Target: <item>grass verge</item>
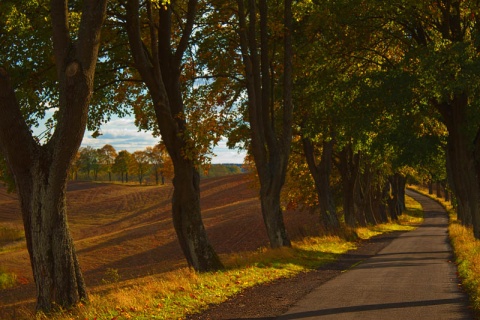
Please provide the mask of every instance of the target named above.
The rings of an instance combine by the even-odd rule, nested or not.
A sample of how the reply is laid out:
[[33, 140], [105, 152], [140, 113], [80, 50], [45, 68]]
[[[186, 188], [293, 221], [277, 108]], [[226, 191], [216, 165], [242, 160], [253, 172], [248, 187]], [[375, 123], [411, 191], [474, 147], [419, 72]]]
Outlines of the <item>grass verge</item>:
[[415, 190], [435, 200], [443, 206], [447, 211], [449, 215], [449, 237], [454, 252], [455, 262], [457, 266], [457, 271], [464, 289], [468, 295], [472, 309], [478, 319], [480, 317], [480, 240], [475, 239], [473, 235], [473, 230], [469, 227], [462, 226], [457, 219], [456, 213], [451, 202], [447, 202], [442, 199], [428, 193], [427, 189], [412, 185], [411, 189]]
[[[121, 276], [113, 270], [109, 270], [101, 293], [91, 293], [89, 304], [79, 306], [72, 310], [62, 310], [54, 315], [37, 315], [37, 319], [52, 319], [56, 320], [73, 319], [113, 319], [117, 320], [130, 319], [182, 319], [188, 314], [200, 312], [212, 304], [219, 304], [248, 287], [291, 276], [317, 268], [323, 264], [334, 261], [339, 255], [356, 248], [357, 242], [349, 241], [337, 236], [326, 236], [322, 237], [309, 237], [293, 243], [292, 248], [270, 249], [262, 248], [254, 252], [245, 252], [221, 256], [226, 268], [222, 271], [199, 274], [186, 268], [162, 274], [121, 282]], [[420, 204], [408, 198], [408, 210], [401, 218], [399, 223], [385, 224], [369, 228], [356, 229], [359, 238], [366, 239], [379, 234], [394, 231], [410, 231], [422, 220]]]

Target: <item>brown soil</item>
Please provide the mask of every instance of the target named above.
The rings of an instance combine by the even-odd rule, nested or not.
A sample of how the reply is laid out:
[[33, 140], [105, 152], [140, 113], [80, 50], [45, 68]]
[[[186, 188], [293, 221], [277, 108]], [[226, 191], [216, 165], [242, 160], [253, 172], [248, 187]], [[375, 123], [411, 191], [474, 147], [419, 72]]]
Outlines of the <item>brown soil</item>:
[[[108, 268], [117, 269], [122, 281], [151, 274], [155, 274], [186, 266], [172, 226], [170, 209], [173, 190], [171, 185], [159, 186], [131, 186], [82, 182], [71, 182], [69, 186], [67, 196], [70, 228], [74, 239], [82, 270], [90, 290], [100, 290]], [[203, 180], [201, 184], [201, 202], [203, 219], [211, 242], [219, 254], [252, 250], [269, 245], [263, 224], [257, 193], [245, 175], [237, 175]], [[20, 283], [14, 288], [0, 291], [0, 319], [13, 319], [34, 309], [35, 291], [28, 255], [24, 243], [20, 243], [20, 248], [12, 251], [0, 252], [0, 267], [16, 274]], [[286, 211], [284, 216], [287, 229], [292, 239], [311, 234], [316, 230], [316, 216], [305, 212]], [[5, 189], [0, 186], [0, 226], [22, 228], [21, 217], [18, 201], [15, 195], [6, 193]], [[245, 295], [256, 288], [246, 291]]]

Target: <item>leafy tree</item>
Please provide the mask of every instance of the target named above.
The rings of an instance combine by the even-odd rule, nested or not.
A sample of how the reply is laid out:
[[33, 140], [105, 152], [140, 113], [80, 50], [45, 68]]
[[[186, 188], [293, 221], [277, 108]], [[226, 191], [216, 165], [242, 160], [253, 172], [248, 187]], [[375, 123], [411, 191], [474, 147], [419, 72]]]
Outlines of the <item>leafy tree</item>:
[[[247, 90], [248, 120], [250, 128], [250, 151], [253, 157], [260, 183], [260, 198], [263, 217], [271, 247], [290, 246], [290, 241], [285, 229], [280, 201], [280, 195], [285, 179], [290, 149], [292, 133], [292, 115], [293, 111], [292, 92], [292, 60], [293, 56], [292, 45], [292, 3], [288, 0], [284, 1], [283, 22], [275, 21], [276, 25], [269, 25], [269, 19], [279, 14], [273, 10], [269, 11], [266, 0], [260, 0], [257, 8], [256, 1], [249, 1], [246, 9], [244, 0], [237, 0], [238, 29], [240, 48], [243, 59], [246, 86]], [[275, 77], [280, 71], [271, 69], [275, 62], [271, 58], [272, 53], [277, 54], [274, 50], [275, 45], [270, 34], [278, 24], [282, 25], [283, 31], [278, 36], [284, 39], [282, 72], [283, 84], [282, 89], [283, 95], [281, 99], [274, 100], [274, 88], [272, 84], [276, 82]]]
[[78, 162], [80, 171], [86, 172], [87, 176], [87, 179], [90, 179], [90, 174], [93, 170], [94, 176], [94, 180], [96, 180], [98, 171], [100, 166], [99, 159], [99, 151], [89, 146], [85, 147], [79, 148], [79, 157]]
[[111, 174], [113, 169], [112, 168], [115, 161], [116, 156], [117, 158], [117, 153], [114, 147], [108, 144], [107, 144], [102, 147], [102, 148], [98, 150], [99, 160], [100, 163], [105, 171], [108, 172], [109, 177], [109, 181], [111, 181]]
[[[79, 147], [85, 130], [89, 104], [93, 89], [93, 82], [100, 40], [100, 30], [105, 17], [106, 1], [87, 0], [77, 4], [79, 11], [74, 11], [77, 6], [68, 5], [66, 1], [54, 0], [48, 5], [42, 2], [19, 1], [15, 2], [2, 2], [2, 10], [0, 43], [5, 44], [0, 57], [5, 64], [0, 70], [0, 107], [2, 115], [0, 119], [0, 149], [13, 176], [20, 200], [26, 240], [37, 291], [37, 310], [50, 311], [56, 305], [68, 308], [88, 298], [85, 285], [67, 223], [65, 195], [68, 169]], [[22, 112], [23, 105], [31, 108], [42, 104], [28, 104], [28, 98], [46, 99], [44, 106], [51, 104], [57, 108], [55, 130], [46, 143], [41, 145], [32, 135], [29, 127], [30, 123]], [[28, 71], [32, 63], [39, 72], [36, 77], [28, 79], [39, 85], [36, 92], [17, 75], [24, 69]], [[51, 79], [46, 74], [51, 70], [56, 77], [42, 92], [42, 85]], [[44, 64], [46, 55], [55, 62], [54, 68], [49, 69], [50, 64]], [[29, 91], [28, 97], [22, 95]], [[36, 28], [43, 30], [36, 33]]]
[[[187, 129], [185, 107], [182, 95], [182, 68], [187, 66], [183, 60], [193, 28], [196, 16], [197, 0], [190, 0], [186, 2], [172, 1], [159, 6], [154, 1], [145, 1], [145, 7], [141, 7], [139, 0], [128, 0], [126, 7], [126, 26], [132, 55], [135, 63], [135, 67], [145, 84], [152, 100], [155, 118], [163, 140], [173, 163], [175, 176], [173, 180], [174, 192], [172, 203], [172, 212], [174, 225], [180, 245], [189, 265], [198, 271], [207, 271], [222, 268], [220, 260], [210, 244], [201, 218], [200, 205], [199, 173], [196, 167], [195, 154], [191, 153], [192, 140]], [[148, 29], [141, 29], [144, 24], [149, 25]]]
[[134, 166], [133, 170], [137, 175], [140, 184], [142, 184], [144, 178], [147, 173], [150, 166], [148, 153], [145, 151], [135, 151], [132, 155], [132, 161]]
[[122, 182], [127, 182], [128, 184], [128, 175], [130, 171], [132, 160], [131, 158], [132, 156], [128, 151], [124, 150], [120, 151], [114, 161], [114, 163], [112, 167], [113, 172], [120, 173]]
[[145, 151], [147, 155], [150, 164], [151, 164], [152, 168], [155, 178], [156, 185], [158, 185], [161, 177], [161, 184], [164, 185], [165, 183], [165, 176], [164, 171], [166, 162], [166, 158], [168, 155], [163, 144], [157, 144], [153, 147], [147, 147]]
[[381, 41], [389, 47], [395, 46], [397, 49], [394, 54], [390, 54], [392, 64], [404, 73], [409, 75], [415, 87], [413, 97], [418, 104], [430, 107], [429, 113], [438, 112], [441, 116], [441, 120], [448, 130], [447, 148], [448, 170], [452, 187], [457, 197], [459, 218], [465, 224], [473, 224], [474, 236], [480, 239], [480, 210], [478, 176], [478, 168], [475, 161], [475, 139], [480, 127], [480, 120], [478, 116], [478, 76], [480, 68], [480, 61], [478, 57], [480, 29], [478, 15], [478, 3], [474, 1], [457, 1], [447, 0], [419, 3], [400, 0], [398, 1], [373, 1], [369, 3], [370, 10], [362, 12], [357, 20], [359, 24], [373, 23], [386, 27], [377, 29]]

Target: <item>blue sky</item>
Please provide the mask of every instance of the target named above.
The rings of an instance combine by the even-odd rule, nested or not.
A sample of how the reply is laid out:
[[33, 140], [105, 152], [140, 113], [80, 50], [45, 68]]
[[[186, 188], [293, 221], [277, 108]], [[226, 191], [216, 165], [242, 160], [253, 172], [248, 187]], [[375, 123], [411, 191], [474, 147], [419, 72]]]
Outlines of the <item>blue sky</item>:
[[[92, 132], [87, 131], [84, 136], [82, 143], [82, 147], [90, 146], [96, 149], [100, 148], [107, 144], [111, 145], [118, 151], [125, 150], [132, 152], [144, 149], [149, 146], [153, 146], [158, 143], [161, 139], [153, 137], [151, 132], [139, 131], [135, 125], [133, 117], [119, 118], [115, 116], [109, 122], [101, 126], [101, 130], [102, 134], [96, 138], [92, 138]], [[246, 154], [244, 151], [240, 152], [229, 149], [226, 145], [226, 139], [222, 139], [214, 149], [215, 156], [212, 160], [213, 164], [226, 163], [243, 163]], [[37, 135], [45, 130], [45, 127], [42, 123], [39, 128], [32, 128], [35, 135]], [[51, 110], [46, 112], [46, 119], [50, 118], [53, 111]]]

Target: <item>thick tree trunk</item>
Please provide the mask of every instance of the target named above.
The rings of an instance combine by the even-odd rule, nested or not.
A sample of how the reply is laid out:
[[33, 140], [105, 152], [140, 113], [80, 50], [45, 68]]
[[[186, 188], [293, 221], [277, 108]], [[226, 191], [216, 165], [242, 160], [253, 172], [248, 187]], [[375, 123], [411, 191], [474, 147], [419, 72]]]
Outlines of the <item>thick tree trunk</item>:
[[309, 169], [314, 181], [319, 203], [321, 224], [326, 232], [334, 234], [340, 227], [340, 223], [336, 211], [333, 195], [330, 184], [330, 175], [332, 167], [332, 161], [334, 141], [333, 140], [323, 143], [322, 153], [320, 161], [318, 165], [315, 162], [314, 149], [312, 142], [307, 138], [303, 138], [303, 148]]
[[429, 179], [428, 184], [428, 191], [429, 195], [433, 195], [433, 180], [431, 179]]
[[188, 1], [184, 24], [180, 40], [176, 45], [176, 51], [172, 45], [172, 16], [175, 4], [173, 1], [158, 10], [156, 18], [154, 18], [154, 9], [151, 2], [147, 2], [147, 10], [150, 27], [150, 41], [148, 45], [150, 52], [146, 51], [147, 45], [142, 41], [140, 15], [139, 11], [140, 5], [139, 0], [127, 0], [127, 31], [131, 50], [137, 69], [146, 85], [152, 98], [157, 122], [168, 152], [172, 159], [174, 170], [174, 195], [172, 201], [172, 213], [174, 225], [180, 245], [189, 265], [198, 271], [208, 271], [217, 270], [223, 267], [219, 259], [208, 240], [201, 216], [200, 205], [199, 175], [192, 159], [195, 155], [185, 153], [188, 142], [186, 133], [185, 110], [182, 95], [182, 86], [180, 80], [183, 56], [189, 41], [196, 15], [197, 1], [193, 0]]
[[449, 134], [447, 142], [447, 171], [458, 205], [457, 209], [458, 217], [464, 225], [473, 225], [474, 237], [480, 239], [480, 189], [478, 177], [478, 173], [475, 166], [474, 138], [470, 139], [466, 130], [468, 126], [468, 120], [466, 112], [468, 105], [468, 98], [467, 94], [457, 94], [450, 101], [442, 103], [436, 103], [435, 105], [442, 115], [448, 130]]
[[66, 178], [54, 172], [55, 168], [55, 163], [42, 160], [35, 163], [31, 169], [30, 175], [23, 177], [19, 175], [17, 181], [17, 189], [19, 193], [23, 216], [27, 244], [37, 291], [37, 310], [49, 312], [56, 306], [69, 307], [87, 299], [86, 286], [78, 262], [73, 242], [68, 229], [67, 220], [65, 195], [66, 187]]
[[436, 196], [437, 198], [441, 198], [443, 197], [442, 194], [441, 186], [440, 182], [437, 181], [436, 184]]
[[189, 265], [198, 271], [205, 272], [203, 271], [217, 270], [223, 268], [222, 263], [210, 244], [202, 220], [200, 206], [200, 175], [191, 162], [192, 161], [184, 160], [179, 163], [174, 163], [175, 167], [175, 176], [173, 180], [174, 189], [172, 203], [172, 210], [174, 226], [180, 245]]
[[392, 198], [390, 200], [389, 207], [391, 214], [392, 220], [398, 220], [398, 216], [401, 215], [405, 208], [405, 190], [406, 178], [399, 174], [400, 173], [396, 173], [389, 178], [391, 189]]
[[[287, 166], [290, 150], [292, 135], [293, 110], [292, 93], [292, 61], [293, 57], [292, 44], [292, 0], [284, 1], [284, 42], [283, 87], [283, 100], [279, 112], [275, 111], [273, 98], [271, 85], [275, 76], [271, 71], [271, 40], [269, 36], [268, 23], [269, 18], [267, 0], [260, 0], [258, 4], [253, 0], [248, 2], [248, 12], [249, 20], [247, 25], [245, 5], [244, 0], [237, 0], [239, 28], [238, 29], [240, 45], [245, 70], [251, 141], [251, 149], [260, 182], [260, 199], [262, 206], [262, 211], [271, 247], [291, 246], [283, 221], [283, 216], [280, 206], [280, 192], [285, 180]], [[257, 33], [257, 24], [260, 28]]]
[[52, 0], [49, 10], [51, 16], [53, 52], [58, 79], [58, 91], [59, 95], [57, 121], [54, 133], [46, 144], [40, 146], [33, 137], [25, 121], [6, 70], [0, 67], [0, 148], [14, 177], [20, 200], [26, 240], [37, 291], [37, 311], [49, 312], [57, 306], [68, 308], [87, 298], [85, 285], [77, 259], [72, 239], [68, 229], [65, 197], [69, 168], [79, 148], [85, 131], [89, 104], [93, 90], [93, 82], [100, 39], [100, 32], [105, 16], [106, 0], [83, 0], [82, 13], [78, 33], [74, 40], [71, 39], [71, 32], [68, 28], [68, 7], [66, 2], [61, 0]]
[[260, 192], [260, 197], [262, 214], [268, 237], [272, 248], [277, 248], [287, 246], [291, 246], [291, 243], [287, 234], [283, 218], [283, 215], [280, 204], [280, 196], [281, 188], [275, 180], [270, 179], [270, 183], [263, 183]]
[[399, 214], [402, 214], [406, 208], [405, 196], [406, 182], [407, 181], [406, 177], [398, 173], [396, 173], [397, 186], [397, 190], [396, 190], [398, 198], [397, 203]]
[[345, 223], [350, 227], [356, 227], [355, 193], [355, 186], [358, 175], [360, 155], [359, 153], [354, 154], [351, 145], [347, 145], [339, 154], [339, 161], [337, 164], [341, 177], [342, 182], [343, 200], [343, 206]]

